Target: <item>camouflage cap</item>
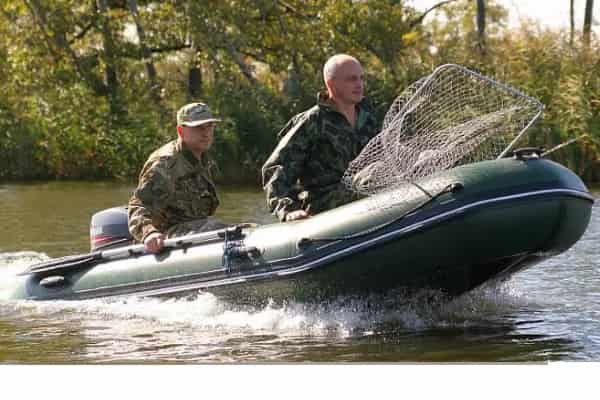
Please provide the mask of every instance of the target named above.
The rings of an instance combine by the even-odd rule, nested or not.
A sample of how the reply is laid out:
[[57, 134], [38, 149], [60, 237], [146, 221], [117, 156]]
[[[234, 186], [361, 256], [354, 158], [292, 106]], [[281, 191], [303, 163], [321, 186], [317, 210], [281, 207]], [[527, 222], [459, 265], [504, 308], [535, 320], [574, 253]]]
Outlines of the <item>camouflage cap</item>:
[[177, 125], [182, 126], [190, 126], [192, 127], [201, 125], [206, 123], [213, 122], [220, 122], [220, 119], [214, 118], [209, 108], [206, 104], [202, 103], [191, 103], [185, 105], [178, 110], [177, 115]]

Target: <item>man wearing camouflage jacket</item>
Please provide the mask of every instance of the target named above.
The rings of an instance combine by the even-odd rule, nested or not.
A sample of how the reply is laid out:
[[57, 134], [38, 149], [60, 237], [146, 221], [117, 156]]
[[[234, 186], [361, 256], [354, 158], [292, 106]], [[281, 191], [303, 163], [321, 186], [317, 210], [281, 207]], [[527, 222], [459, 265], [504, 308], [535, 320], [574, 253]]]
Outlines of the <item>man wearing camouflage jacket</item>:
[[213, 215], [219, 203], [211, 171], [212, 163], [208, 160], [206, 152], [212, 144], [215, 125], [220, 120], [213, 117], [207, 105], [202, 103], [192, 103], [184, 106], [177, 112], [177, 125], [178, 139], [168, 143], [151, 154], [140, 173], [139, 182], [128, 204], [128, 219], [129, 231], [136, 240], [143, 243], [148, 251], [155, 253], [161, 250], [165, 238], [219, 228], [226, 226], [209, 217]]
[[330, 58], [324, 66], [323, 75], [328, 92], [319, 94], [317, 105], [308, 110], [293, 117], [278, 135], [280, 142], [262, 168], [263, 185], [266, 192], [268, 208], [282, 221], [301, 219], [355, 200], [356, 196], [345, 189], [341, 179], [348, 165], [360, 152], [370, 139], [378, 133], [378, 125], [372, 109], [368, 102], [363, 96], [363, 72], [360, 63], [353, 57], [341, 53]]

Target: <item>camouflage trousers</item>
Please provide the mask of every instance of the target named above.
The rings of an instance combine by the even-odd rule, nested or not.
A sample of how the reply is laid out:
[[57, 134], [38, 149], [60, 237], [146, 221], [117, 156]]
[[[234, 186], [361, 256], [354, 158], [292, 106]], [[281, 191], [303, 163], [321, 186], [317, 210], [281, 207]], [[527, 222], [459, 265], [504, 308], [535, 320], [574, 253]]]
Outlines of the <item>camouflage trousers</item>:
[[166, 235], [167, 238], [177, 237], [192, 234], [222, 229], [231, 225], [223, 223], [212, 217], [208, 217], [178, 224], [171, 227], [167, 230]]

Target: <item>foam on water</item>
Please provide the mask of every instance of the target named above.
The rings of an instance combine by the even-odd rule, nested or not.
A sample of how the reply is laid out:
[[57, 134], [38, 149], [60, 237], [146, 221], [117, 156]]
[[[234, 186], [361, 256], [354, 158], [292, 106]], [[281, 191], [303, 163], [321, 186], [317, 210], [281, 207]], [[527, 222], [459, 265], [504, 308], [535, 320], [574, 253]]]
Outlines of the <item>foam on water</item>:
[[498, 312], [504, 313], [519, 303], [518, 298], [504, 291], [500, 296], [497, 289], [491, 290], [487, 289], [474, 292], [449, 302], [432, 301], [417, 297], [398, 300], [387, 304], [379, 296], [357, 299], [339, 298], [320, 305], [291, 302], [284, 305], [267, 304], [263, 307], [240, 307], [226, 303], [209, 293], [199, 294], [194, 300], [142, 298], [132, 297], [116, 299], [102, 299], [79, 301], [59, 301], [45, 302], [21, 301], [0, 303], [0, 308], [10, 308], [16, 313], [45, 316], [68, 314], [72, 317], [100, 319], [114, 322], [139, 320], [167, 326], [191, 327], [196, 330], [229, 333], [235, 332], [274, 333], [281, 335], [335, 335], [339, 337], [372, 333], [389, 326], [395, 326], [401, 329], [417, 331], [437, 327], [459, 326], [464, 327], [477, 324], [488, 315]]
[[19, 271], [34, 263], [40, 262], [49, 259], [49, 258], [45, 253], [41, 253], [32, 251], [21, 251], [19, 252], [0, 252], [0, 273], [2, 278], [7, 272], [7, 268], [12, 268]]
[[22, 251], [20, 252], [10, 252], [0, 253], [0, 299], [9, 297], [8, 296], [5, 291], [10, 290], [12, 281], [17, 274], [25, 270], [28, 266], [48, 259], [49, 258], [46, 254], [30, 251]]

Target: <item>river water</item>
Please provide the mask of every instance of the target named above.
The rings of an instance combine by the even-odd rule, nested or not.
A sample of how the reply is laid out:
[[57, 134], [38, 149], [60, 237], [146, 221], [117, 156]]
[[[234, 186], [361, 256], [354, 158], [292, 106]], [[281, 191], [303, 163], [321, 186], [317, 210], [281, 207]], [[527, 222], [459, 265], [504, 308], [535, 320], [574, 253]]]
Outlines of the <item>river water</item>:
[[[287, 362], [538, 362], [564, 360], [600, 361], [600, 246], [597, 240], [600, 229], [600, 208], [595, 204], [590, 225], [584, 237], [569, 251], [515, 275], [506, 283], [481, 288], [448, 302], [436, 302], [428, 298], [336, 299], [326, 304], [291, 303], [256, 307], [231, 305], [207, 293], [193, 299], [167, 300], [136, 298], [63, 302], [0, 301], [0, 363], [155, 363], [178, 362], [190, 363]], [[47, 258], [89, 251], [88, 226], [91, 215], [98, 210], [126, 203], [133, 187], [126, 183], [52, 183], [0, 185], [0, 281], [31, 264]], [[220, 187], [221, 206], [216, 216], [227, 222], [274, 222], [264, 206], [264, 198], [259, 188]]]

